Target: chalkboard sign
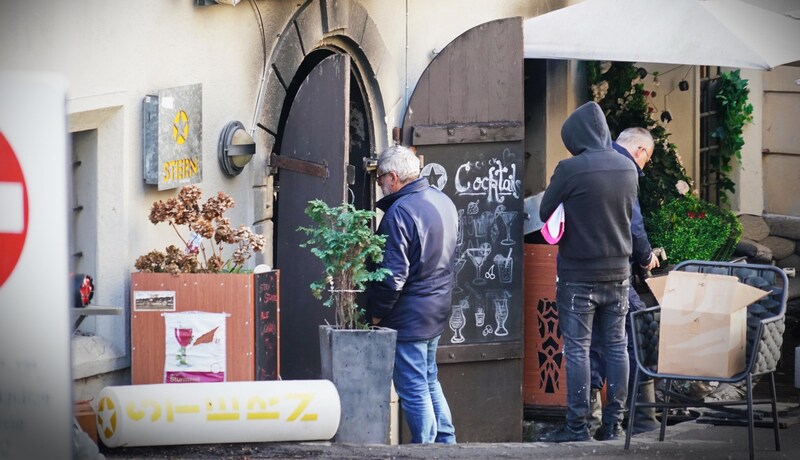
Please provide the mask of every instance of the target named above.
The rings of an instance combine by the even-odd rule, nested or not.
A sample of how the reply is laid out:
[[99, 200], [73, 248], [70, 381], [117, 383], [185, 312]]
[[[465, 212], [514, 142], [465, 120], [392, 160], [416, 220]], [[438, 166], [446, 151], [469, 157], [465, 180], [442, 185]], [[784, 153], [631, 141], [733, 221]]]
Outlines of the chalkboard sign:
[[523, 265], [523, 220], [522, 153], [518, 142], [493, 142], [478, 144], [461, 144], [454, 155], [453, 146], [427, 146], [424, 150], [424, 166], [421, 173], [434, 186], [445, 192], [453, 201], [458, 211], [459, 221], [457, 257], [455, 261], [456, 281], [454, 288], [451, 315], [440, 342], [441, 346], [465, 344], [514, 341], [521, 340], [523, 301], [522, 273]]

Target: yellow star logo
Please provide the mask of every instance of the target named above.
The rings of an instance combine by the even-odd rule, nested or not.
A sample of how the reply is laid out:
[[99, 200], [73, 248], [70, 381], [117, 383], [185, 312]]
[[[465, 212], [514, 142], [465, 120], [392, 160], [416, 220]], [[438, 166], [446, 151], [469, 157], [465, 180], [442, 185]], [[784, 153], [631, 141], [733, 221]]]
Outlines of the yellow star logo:
[[181, 110], [174, 116], [173, 125], [173, 137], [177, 144], [183, 144], [187, 140], [189, 132], [189, 128], [188, 117], [185, 111]]
[[98, 431], [103, 434], [104, 439], [109, 439], [115, 434], [117, 419], [116, 409], [113, 401], [109, 397], [105, 396], [100, 401], [98, 406], [97, 419]]

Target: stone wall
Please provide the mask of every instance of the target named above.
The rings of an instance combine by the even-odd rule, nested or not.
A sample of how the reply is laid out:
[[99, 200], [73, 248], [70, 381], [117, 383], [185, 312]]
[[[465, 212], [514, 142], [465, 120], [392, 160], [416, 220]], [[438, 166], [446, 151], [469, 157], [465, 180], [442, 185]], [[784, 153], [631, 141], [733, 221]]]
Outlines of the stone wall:
[[[773, 214], [765, 214], [761, 216], [748, 214], [744, 214], [737, 216], [743, 227], [742, 237], [733, 256], [747, 258], [748, 262], [757, 263], [773, 264], [782, 268], [792, 267], [800, 270], [800, 218]], [[794, 299], [800, 297], [800, 279], [796, 276], [789, 279], [789, 298]]]

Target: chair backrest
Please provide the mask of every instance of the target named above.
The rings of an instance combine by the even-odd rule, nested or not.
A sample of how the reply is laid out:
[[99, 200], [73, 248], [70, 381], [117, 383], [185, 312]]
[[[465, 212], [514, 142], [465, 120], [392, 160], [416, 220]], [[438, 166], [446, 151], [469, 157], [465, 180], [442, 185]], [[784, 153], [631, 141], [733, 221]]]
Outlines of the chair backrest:
[[785, 314], [788, 295], [788, 279], [782, 269], [769, 265], [709, 261], [682, 261], [673, 270], [737, 276], [742, 283], [770, 292], [767, 296], [747, 307], [747, 327], [746, 370], [755, 375], [775, 370], [780, 356], [785, 326]]

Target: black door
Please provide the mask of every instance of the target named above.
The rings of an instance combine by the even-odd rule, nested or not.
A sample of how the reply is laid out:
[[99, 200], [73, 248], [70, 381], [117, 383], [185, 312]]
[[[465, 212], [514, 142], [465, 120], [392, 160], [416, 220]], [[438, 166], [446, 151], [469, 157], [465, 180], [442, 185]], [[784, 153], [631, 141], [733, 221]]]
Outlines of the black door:
[[281, 378], [286, 379], [305, 379], [318, 378], [320, 370], [318, 325], [335, 322], [334, 312], [312, 296], [309, 287], [311, 282], [322, 277], [322, 263], [308, 251], [298, 246], [307, 238], [296, 229], [311, 222], [303, 212], [309, 200], [322, 199], [330, 205], [339, 205], [348, 197], [346, 181], [346, 159], [349, 142], [348, 124], [349, 114], [350, 58], [342, 54], [333, 54], [320, 61], [309, 73], [296, 93], [283, 132], [280, 154], [273, 157], [273, 165], [278, 165], [278, 216], [276, 220], [276, 268], [281, 269], [281, 293], [280, 332]]
[[458, 273], [449, 325], [442, 336], [437, 360], [440, 366], [440, 378], [452, 412], [459, 442], [517, 442], [522, 438], [523, 296], [523, 159], [524, 131], [522, 18], [508, 18], [483, 24], [464, 33], [448, 45], [425, 70], [416, 87], [407, 109], [402, 132], [404, 144], [415, 146], [425, 163], [422, 174], [452, 198], [460, 214], [459, 255], [455, 264]]

